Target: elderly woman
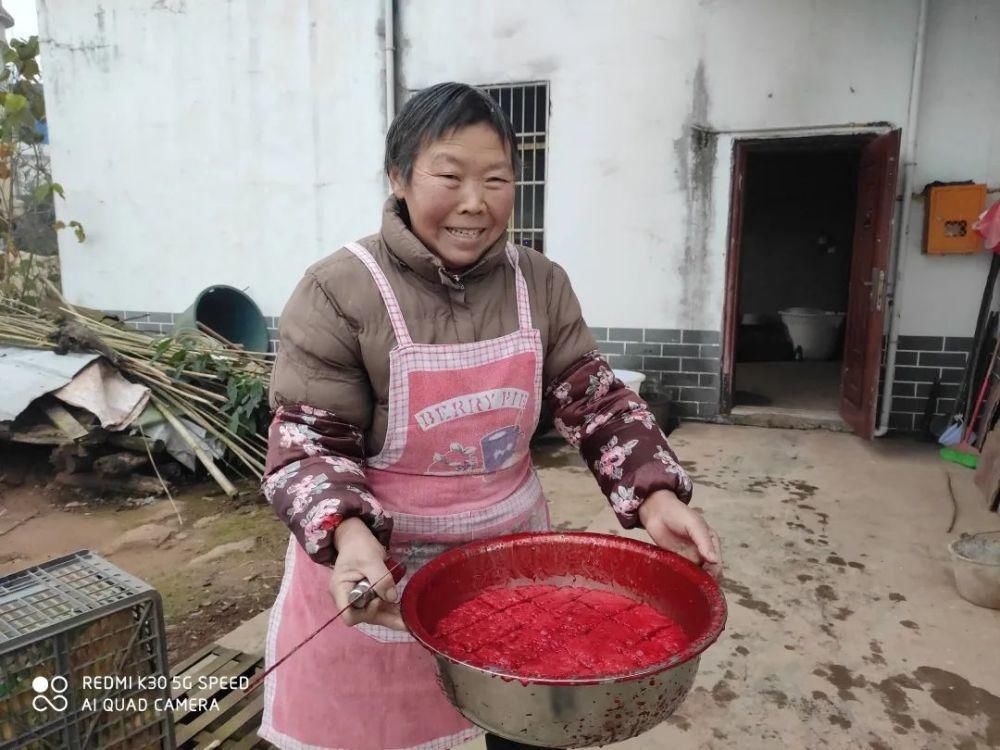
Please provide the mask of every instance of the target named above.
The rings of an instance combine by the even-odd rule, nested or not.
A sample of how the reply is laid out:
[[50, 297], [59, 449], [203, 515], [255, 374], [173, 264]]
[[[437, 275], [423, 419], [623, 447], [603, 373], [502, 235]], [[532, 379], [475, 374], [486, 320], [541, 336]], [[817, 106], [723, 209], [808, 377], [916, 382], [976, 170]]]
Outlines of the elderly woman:
[[[400, 589], [387, 574], [387, 555], [405, 564], [409, 574], [449, 547], [486, 536], [549, 528], [547, 505], [528, 450], [543, 399], [552, 407], [557, 428], [581, 452], [623, 527], [643, 526], [658, 545], [690, 547], [696, 560], [716, 572], [721, 563], [720, 543], [699, 514], [687, 507], [693, 487], [641, 397], [620, 384], [596, 349], [565, 271], [538, 252], [506, 242], [518, 165], [514, 132], [507, 118], [490, 97], [469, 86], [449, 82], [419, 92], [403, 107], [387, 135], [385, 166], [393, 193], [385, 205], [380, 232], [340, 249], [308, 269], [283, 312], [271, 396], [274, 409], [264, 493], [291, 533], [284, 578], [270, 621], [266, 661], [272, 665], [348, 604], [349, 591], [361, 580], [378, 581], [376, 598], [363, 610], [350, 609], [267, 678], [262, 736], [281, 748], [432, 749], [453, 747], [479, 734], [448, 702], [437, 684], [433, 660], [406, 632], [397, 605]], [[487, 748], [522, 747], [488, 735]]]

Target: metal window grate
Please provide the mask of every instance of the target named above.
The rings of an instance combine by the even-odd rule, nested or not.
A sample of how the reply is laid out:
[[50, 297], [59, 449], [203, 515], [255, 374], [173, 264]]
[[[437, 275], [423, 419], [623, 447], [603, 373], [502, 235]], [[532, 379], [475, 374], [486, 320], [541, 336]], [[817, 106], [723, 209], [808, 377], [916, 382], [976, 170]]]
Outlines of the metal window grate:
[[516, 84], [488, 85], [480, 87], [499, 103], [512, 122], [522, 163], [521, 173], [515, 178], [515, 203], [509, 228], [511, 241], [544, 252], [544, 215], [548, 109], [548, 84], [543, 82]]

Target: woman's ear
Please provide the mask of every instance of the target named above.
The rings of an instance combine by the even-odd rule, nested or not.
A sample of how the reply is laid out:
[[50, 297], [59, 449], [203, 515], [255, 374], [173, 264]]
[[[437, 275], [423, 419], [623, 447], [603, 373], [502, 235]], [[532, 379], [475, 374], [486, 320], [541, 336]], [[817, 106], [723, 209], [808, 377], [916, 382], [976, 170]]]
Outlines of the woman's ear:
[[392, 167], [388, 175], [393, 194], [398, 200], [403, 200], [405, 196], [405, 185], [399, 170], [397, 167]]

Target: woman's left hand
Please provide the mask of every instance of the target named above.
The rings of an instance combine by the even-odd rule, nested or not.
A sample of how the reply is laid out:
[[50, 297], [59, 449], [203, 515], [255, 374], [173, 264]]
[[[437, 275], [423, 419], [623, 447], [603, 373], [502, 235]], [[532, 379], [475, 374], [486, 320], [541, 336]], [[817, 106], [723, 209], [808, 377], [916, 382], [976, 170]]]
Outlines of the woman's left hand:
[[657, 546], [679, 553], [698, 564], [716, 578], [720, 576], [722, 569], [721, 543], [717, 534], [708, 524], [700, 514], [679, 500], [669, 490], [659, 490], [649, 495], [639, 508], [638, 513], [641, 523]]

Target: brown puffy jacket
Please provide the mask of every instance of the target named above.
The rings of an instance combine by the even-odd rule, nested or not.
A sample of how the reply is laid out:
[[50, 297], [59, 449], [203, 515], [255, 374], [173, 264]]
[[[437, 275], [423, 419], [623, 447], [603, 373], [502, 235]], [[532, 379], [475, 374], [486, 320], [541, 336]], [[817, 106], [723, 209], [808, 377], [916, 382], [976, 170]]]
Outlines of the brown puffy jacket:
[[[389, 352], [396, 343], [386, 307], [367, 267], [344, 248], [307, 269], [281, 316], [279, 350], [272, 377], [271, 404], [276, 411], [270, 434], [264, 493], [315, 561], [329, 563], [335, 558], [330, 532], [347, 516], [361, 517], [386, 545], [393, 523], [364, 483], [364, 459], [381, 451], [388, 418]], [[614, 379], [586, 325], [566, 273], [560, 266], [530, 248], [518, 248], [519, 264], [527, 283], [533, 325], [540, 331], [544, 352], [543, 389], [557, 427], [582, 453], [623, 525], [636, 525], [638, 503], [654, 489], [669, 488], [686, 501], [692, 488], [642, 399]], [[390, 198], [385, 207], [381, 232], [360, 241], [383, 270], [401, 306], [411, 336], [415, 343], [457, 344], [498, 338], [517, 330], [515, 278], [501, 239], [471, 268], [455, 276], [408, 229], [395, 198]]]
[[[341, 249], [310, 267], [296, 288], [281, 317], [279, 351], [272, 378], [271, 407], [300, 402], [335, 412], [364, 431], [371, 455], [380, 451], [387, 425], [388, 354], [396, 342], [385, 305], [366, 266], [348, 250]], [[515, 331], [518, 325], [513, 270], [504, 253], [504, 238], [497, 242], [476, 265], [463, 273], [458, 282], [406, 227], [394, 197], [385, 206], [381, 232], [360, 241], [384, 271], [406, 317], [407, 326], [414, 342], [434, 344], [466, 343], [497, 338]], [[540, 330], [545, 353], [543, 380], [545, 386], [584, 354], [596, 348], [564, 269], [537, 252], [521, 247], [519, 264], [527, 283], [534, 326]]]

